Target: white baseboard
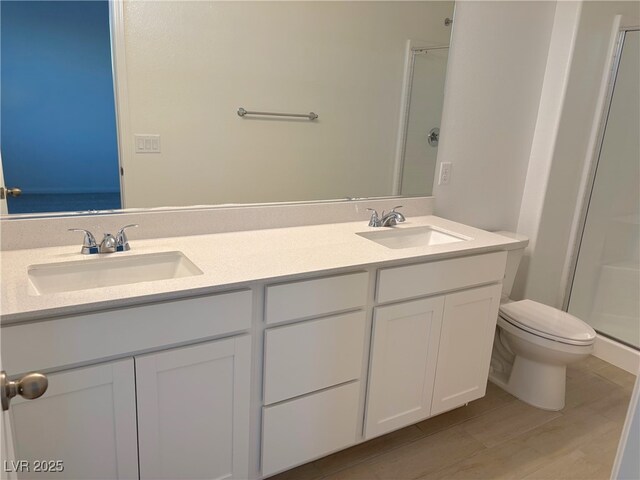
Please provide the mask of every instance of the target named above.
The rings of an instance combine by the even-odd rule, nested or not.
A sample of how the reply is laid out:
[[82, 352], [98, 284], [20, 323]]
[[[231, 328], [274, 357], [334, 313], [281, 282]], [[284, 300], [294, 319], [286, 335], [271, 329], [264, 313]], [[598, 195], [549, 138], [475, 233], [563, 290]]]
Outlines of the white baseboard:
[[593, 355], [605, 361], [636, 375], [640, 374], [640, 351], [634, 349], [603, 336], [597, 335], [594, 345]]

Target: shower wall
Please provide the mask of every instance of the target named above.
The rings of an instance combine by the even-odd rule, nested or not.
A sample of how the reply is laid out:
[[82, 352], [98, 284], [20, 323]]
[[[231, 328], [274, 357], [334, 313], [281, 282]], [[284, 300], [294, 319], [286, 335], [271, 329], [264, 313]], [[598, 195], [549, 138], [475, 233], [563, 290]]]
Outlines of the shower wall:
[[626, 32], [590, 200], [569, 302], [569, 312], [588, 322], [599, 332], [636, 348], [640, 348], [640, 144], [638, 136], [640, 129], [640, 31]]

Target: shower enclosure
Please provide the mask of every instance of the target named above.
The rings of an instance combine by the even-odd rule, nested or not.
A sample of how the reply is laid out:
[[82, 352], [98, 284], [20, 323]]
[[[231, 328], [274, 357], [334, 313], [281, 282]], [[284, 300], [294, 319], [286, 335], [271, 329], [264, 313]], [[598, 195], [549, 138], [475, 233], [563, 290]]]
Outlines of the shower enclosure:
[[601, 334], [640, 350], [640, 119], [640, 31], [636, 29], [622, 29], [618, 42], [610, 86], [607, 109], [600, 134], [599, 155], [595, 166], [568, 304], [568, 311], [587, 322]]

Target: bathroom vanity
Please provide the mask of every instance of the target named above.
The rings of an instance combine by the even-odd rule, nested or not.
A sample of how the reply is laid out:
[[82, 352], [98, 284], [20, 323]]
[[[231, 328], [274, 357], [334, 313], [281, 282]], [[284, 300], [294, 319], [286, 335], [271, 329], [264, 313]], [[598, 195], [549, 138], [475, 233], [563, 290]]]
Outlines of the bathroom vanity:
[[[33, 371], [45, 373], [50, 383], [45, 395], [32, 401], [15, 396], [3, 418], [12, 459], [63, 461], [65, 478], [260, 478], [272, 475], [484, 397], [507, 252], [514, 240], [432, 216], [423, 216], [388, 230], [381, 243], [378, 230], [357, 222], [131, 241], [132, 251], [105, 256], [81, 256], [76, 246], [5, 251], [2, 255], [2, 367], [13, 380]], [[75, 261], [95, 276], [91, 262], [141, 262], [140, 257], [178, 251], [197, 268], [187, 275], [154, 281], [111, 280], [108, 287], [85, 288], [54, 273], [59, 291], [43, 294], [28, 272]], [[61, 478], [59, 473], [31, 473], [17, 478]]]

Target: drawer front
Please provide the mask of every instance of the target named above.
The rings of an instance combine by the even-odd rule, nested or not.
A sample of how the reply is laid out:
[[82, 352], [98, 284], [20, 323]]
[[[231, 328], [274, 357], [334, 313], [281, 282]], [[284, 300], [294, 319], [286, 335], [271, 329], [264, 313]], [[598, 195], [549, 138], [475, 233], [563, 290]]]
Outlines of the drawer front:
[[356, 443], [357, 433], [360, 387], [360, 382], [354, 382], [345, 385], [270, 407], [264, 407], [263, 414], [262, 469], [263, 476], [268, 476]]
[[269, 329], [265, 335], [265, 355], [264, 404], [270, 404], [360, 378], [362, 369], [365, 329], [365, 311], [358, 312]]
[[57, 368], [110, 357], [182, 343], [244, 330], [250, 328], [252, 315], [252, 292], [247, 290], [205, 296], [83, 315], [74, 316], [33, 323], [6, 326], [2, 328], [2, 359], [4, 369], [14, 375], [30, 371]]
[[505, 271], [507, 252], [502, 251], [486, 254], [399, 267], [386, 268], [379, 271], [376, 295], [377, 303], [383, 303], [433, 294], [483, 284], [502, 281]]
[[267, 324], [271, 324], [291, 320], [309, 318], [357, 308], [363, 306], [367, 301], [368, 278], [368, 272], [359, 272], [350, 274], [314, 279], [290, 283], [269, 286], [266, 290], [266, 303], [265, 316]]

